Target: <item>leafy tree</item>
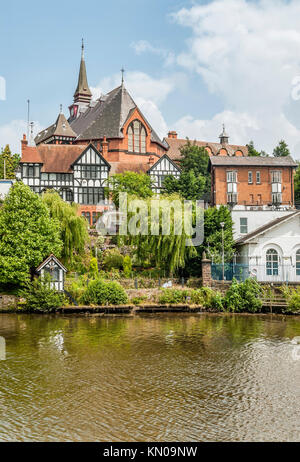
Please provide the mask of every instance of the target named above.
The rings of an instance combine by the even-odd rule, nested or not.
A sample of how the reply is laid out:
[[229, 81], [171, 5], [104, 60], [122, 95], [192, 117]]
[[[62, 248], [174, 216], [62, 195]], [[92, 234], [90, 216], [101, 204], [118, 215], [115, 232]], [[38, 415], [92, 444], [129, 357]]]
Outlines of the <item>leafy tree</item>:
[[65, 262], [72, 262], [75, 254], [79, 255], [84, 253], [85, 244], [88, 238], [87, 223], [85, 219], [78, 215], [78, 205], [74, 203], [70, 204], [62, 200], [58, 193], [53, 190], [49, 190], [43, 194], [42, 198], [43, 202], [48, 208], [50, 212], [50, 216], [58, 221], [60, 225], [61, 238], [63, 242], [62, 257]]
[[193, 170], [188, 171], [183, 171], [178, 179], [170, 175], [165, 179], [164, 184], [165, 189], [164, 193], [169, 195], [174, 193], [178, 193], [184, 198], [190, 200], [197, 200], [203, 197], [204, 193], [207, 192], [207, 181], [205, 177], [200, 174], [196, 176]]
[[172, 176], [167, 177], [164, 182], [164, 193], [169, 195], [175, 193], [179, 194], [186, 199], [193, 200], [202, 199], [204, 195], [210, 193], [210, 175], [208, 171], [209, 160], [209, 156], [205, 148], [196, 145], [187, 140], [186, 144], [180, 148], [181, 156], [182, 156], [180, 164], [182, 171], [180, 178], [177, 179]]
[[27, 186], [20, 182], [16, 182], [11, 188], [0, 210], [0, 284], [5, 285], [17, 286], [25, 282], [35, 269], [50, 253], [54, 253], [56, 256], [60, 257], [62, 246], [62, 242], [60, 238], [60, 231], [59, 222], [51, 217], [47, 207], [40, 197], [36, 194]]
[[[180, 268], [184, 268], [187, 260], [196, 254], [195, 248], [191, 245], [187, 246], [185, 242], [190, 241], [191, 237], [187, 234], [183, 225], [182, 232], [178, 232], [178, 225], [182, 219], [182, 197], [175, 194], [173, 195], [164, 197], [165, 203], [170, 211], [170, 228], [168, 232], [164, 232], [164, 227], [165, 223], [162, 208], [156, 209], [157, 217], [155, 221], [156, 229], [154, 233], [151, 227], [151, 213], [154, 213], [155, 205], [151, 203], [151, 199], [147, 198], [145, 215], [137, 224], [142, 226], [137, 230], [136, 234], [129, 233], [125, 236], [119, 236], [119, 244], [131, 245], [133, 253], [139, 263], [143, 265], [146, 263], [153, 265], [169, 274], [173, 274]], [[129, 206], [135, 198], [131, 197], [128, 202]], [[129, 224], [132, 217], [128, 212]]]
[[230, 261], [233, 256], [234, 251], [233, 250], [234, 245], [233, 232], [232, 234], [233, 223], [230, 211], [226, 206], [223, 205], [218, 208], [214, 207], [206, 209], [204, 215], [204, 240], [203, 247], [207, 252], [209, 257], [214, 259], [215, 262], [221, 262], [222, 256], [222, 230], [221, 223], [224, 223], [223, 233], [224, 235], [224, 247], [225, 261]]
[[1, 150], [0, 159], [0, 176], [1, 180], [5, 176], [6, 179], [14, 179], [15, 177], [15, 172], [20, 160], [20, 156], [21, 155], [17, 154], [12, 155], [9, 145], [6, 145], [4, 149]]
[[247, 144], [248, 152], [248, 156], [255, 156], [268, 157], [268, 154], [264, 151], [263, 150], [261, 151], [260, 152], [256, 150], [254, 146], [254, 142], [252, 141], [251, 141]]
[[290, 155], [290, 152], [287, 143], [283, 140], [281, 140], [278, 145], [273, 151], [273, 156], [276, 157], [285, 157]]
[[124, 192], [130, 195], [135, 195], [141, 198], [146, 198], [152, 196], [153, 194], [151, 187], [151, 179], [149, 175], [142, 173], [138, 173], [129, 171], [119, 174], [112, 175], [109, 179], [109, 193], [111, 193], [112, 199], [114, 203], [118, 206], [119, 204], [119, 193]]
[[294, 181], [294, 193], [295, 201], [296, 203], [300, 203], [300, 166], [298, 161], [298, 167], [295, 174]]
[[214, 207], [210, 207], [204, 211], [204, 240], [202, 244], [196, 248], [197, 255], [189, 260], [184, 273], [187, 275], [197, 275], [201, 274], [201, 264], [203, 251], [205, 251], [208, 258], [212, 259], [216, 263], [222, 263], [222, 230], [221, 223], [224, 222], [223, 234], [224, 232], [224, 252], [225, 262], [232, 259], [234, 252], [234, 242], [232, 230], [233, 224], [230, 212], [226, 206], [223, 205], [218, 208]]

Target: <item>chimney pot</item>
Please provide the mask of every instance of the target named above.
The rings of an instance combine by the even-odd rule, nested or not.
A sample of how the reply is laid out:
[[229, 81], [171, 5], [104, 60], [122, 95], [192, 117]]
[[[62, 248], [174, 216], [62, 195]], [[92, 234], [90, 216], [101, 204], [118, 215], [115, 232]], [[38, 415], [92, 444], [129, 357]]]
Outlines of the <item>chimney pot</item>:
[[169, 131], [168, 134], [168, 138], [178, 139], [177, 138], [177, 132], [175, 131]]

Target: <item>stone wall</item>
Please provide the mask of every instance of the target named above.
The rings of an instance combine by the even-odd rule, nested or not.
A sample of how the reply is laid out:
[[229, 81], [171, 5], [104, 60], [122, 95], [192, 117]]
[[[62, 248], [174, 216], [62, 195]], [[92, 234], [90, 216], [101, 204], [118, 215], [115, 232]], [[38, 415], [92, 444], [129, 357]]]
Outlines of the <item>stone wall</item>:
[[0, 311], [3, 311], [12, 308], [16, 308], [17, 304], [17, 297], [14, 295], [10, 295], [0, 294]]

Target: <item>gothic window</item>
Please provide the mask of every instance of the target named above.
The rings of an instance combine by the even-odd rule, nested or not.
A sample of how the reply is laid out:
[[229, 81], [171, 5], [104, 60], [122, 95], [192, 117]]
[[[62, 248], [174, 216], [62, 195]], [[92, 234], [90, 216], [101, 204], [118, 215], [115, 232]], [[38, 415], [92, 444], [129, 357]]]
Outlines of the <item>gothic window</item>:
[[298, 251], [297, 249], [296, 256], [296, 275], [299, 276], [300, 276], [300, 248]]
[[146, 136], [147, 136], [145, 128], [139, 120], [134, 120], [130, 125], [128, 129], [128, 152], [142, 153], [146, 153]]
[[146, 132], [144, 127], [142, 127], [141, 132], [141, 153], [146, 153]]
[[133, 150], [133, 130], [131, 125], [130, 124], [128, 131], [128, 151], [132, 152]]
[[274, 249], [269, 249], [266, 254], [266, 272], [267, 276], [278, 276], [278, 272], [279, 260], [278, 252]]

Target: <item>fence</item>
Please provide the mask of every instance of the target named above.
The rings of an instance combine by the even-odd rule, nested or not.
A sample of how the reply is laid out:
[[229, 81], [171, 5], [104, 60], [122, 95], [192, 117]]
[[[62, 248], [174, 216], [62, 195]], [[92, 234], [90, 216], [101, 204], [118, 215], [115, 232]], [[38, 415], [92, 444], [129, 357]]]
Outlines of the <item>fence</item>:
[[[247, 264], [225, 263], [224, 268], [224, 281], [230, 281], [234, 278], [240, 281], [243, 281], [249, 277], [255, 277], [259, 282], [286, 283], [300, 283], [300, 268], [296, 268], [296, 265], [288, 264], [281, 264], [270, 266], [266, 264]], [[211, 276], [213, 280], [219, 281], [223, 280], [223, 265], [221, 264], [212, 263], [211, 268]]]
[[[248, 264], [244, 264], [224, 263], [224, 280], [230, 281], [234, 278], [240, 281], [244, 281], [246, 279], [250, 276], [249, 266]], [[212, 263], [211, 268], [211, 276], [213, 280], [223, 280], [223, 265], [221, 264]]]

